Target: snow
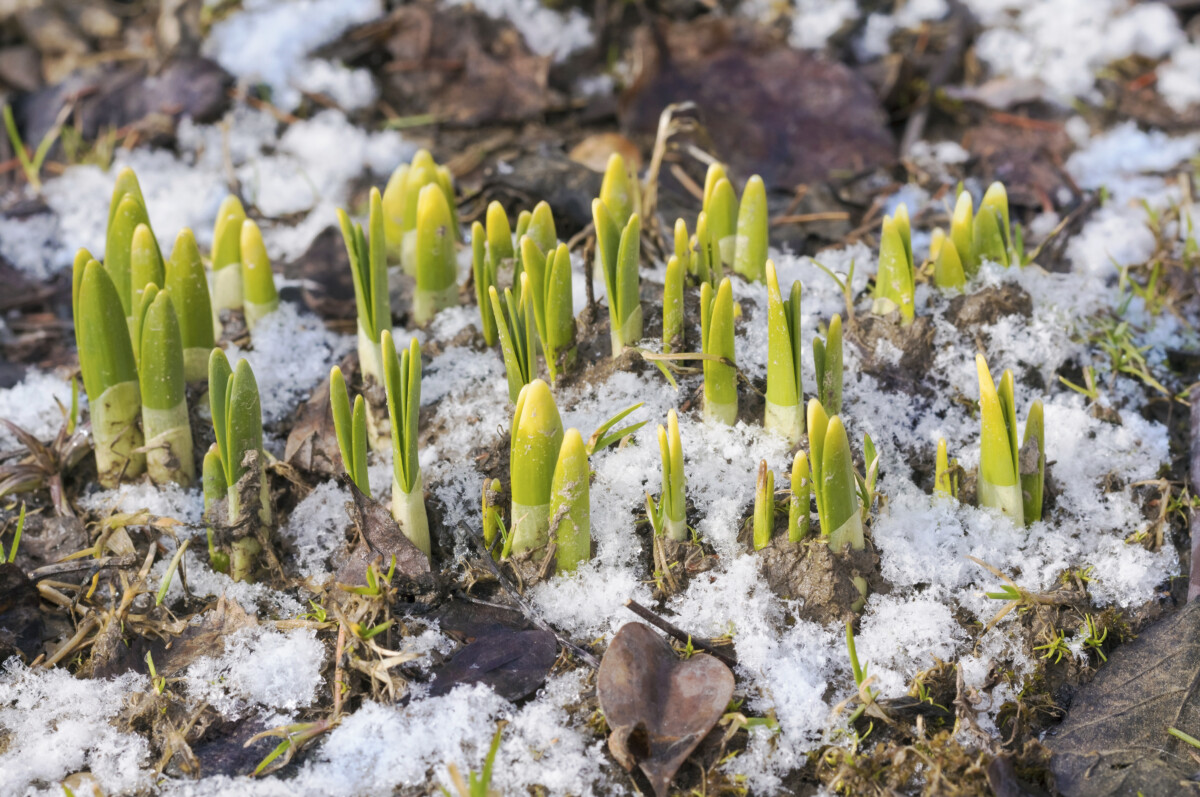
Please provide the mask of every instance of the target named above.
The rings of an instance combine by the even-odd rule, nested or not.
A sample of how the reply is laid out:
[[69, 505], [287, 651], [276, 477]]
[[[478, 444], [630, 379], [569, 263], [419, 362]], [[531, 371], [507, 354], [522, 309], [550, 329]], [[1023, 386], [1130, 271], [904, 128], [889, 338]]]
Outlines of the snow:
[[508, 20], [522, 35], [531, 51], [536, 55], [551, 56], [558, 62], [566, 60], [570, 55], [594, 45], [594, 36], [589, 18], [576, 8], [561, 11], [550, 8], [537, 0], [445, 0], [446, 5], [469, 5], [494, 18]]
[[[34, 370], [30, 371], [21, 382], [9, 389], [0, 391], [0, 417], [24, 429], [42, 442], [51, 442], [65, 422], [71, 406], [71, 383], [56, 374]], [[19, 447], [19, 442], [6, 426], [0, 425], [0, 452]], [[82, 405], [82, 386], [80, 387]]]
[[310, 51], [337, 38], [346, 29], [372, 20], [384, 14], [381, 0], [245, 0], [240, 11], [216, 23], [205, 40], [204, 52], [245, 84], [264, 83], [270, 87], [272, 103], [286, 111], [293, 110], [301, 100], [299, 81], [302, 85], [313, 77], [303, 62]]
[[1113, 62], [1134, 54], [1152, 60], [1164, 59], [1186, 44], [1186, 38], [1174, 13], [1162, 3], [1135, 3], [1130, 0], [963, 0], [965, 4], [985, 27], [974, 46], [977, 56], [990, 70], [991, 76], [1041, 81], [1045, 87], [1047, 98], [1068, 105], [1074, 98], [1097, 99], [1094, 87], [1096, 71]]
[[80, 680], [64, 669], [30, 669], [13, 659], [0, 669], [0, 730], [6, 738], [6, 746], [0, 754], [0, 771], [8, 794], [16, 794], [35, 783], [49, 787], [45, 793], [61, 793], [55, 783], [73, 773], [88, 769], [107, 793], [128, 793], [147, 788], [153, 783], [151, 750], [148, 741], [140, 735], [120, 732], [111, 722], [121, 711], [132, 694], [150, 689], [147, 677], [131, 673], [112, 679]]
[[191, 664], [182, 677], [181, 686], [192, 700], [206, 702], [228, 719], [238, 719], [251, 709], [260, 706], [289, 714], [312, 704], [323, 685], [320, 671], [327, 654], [313, 630], [301, 629], [282, 632], [262, 626], [250, 626], [224, 638], [224, 651], [218, 656], [203, 656]]

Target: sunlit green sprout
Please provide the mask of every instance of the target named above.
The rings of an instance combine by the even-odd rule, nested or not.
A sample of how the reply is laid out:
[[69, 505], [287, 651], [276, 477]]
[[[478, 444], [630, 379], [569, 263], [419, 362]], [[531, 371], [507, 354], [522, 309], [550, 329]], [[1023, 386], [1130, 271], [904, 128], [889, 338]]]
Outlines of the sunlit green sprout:
[[495, 544], [500, 533], [503, 523], [501, 516], [500, 499], [502, 491], [500, 479], [484, 479], [481, 498], [482, 528], [484, 544], [494, 557], [499, 558], [495, 549]]
[[504, 289], [504, 300], [503, 305], [494, 285], [489, 288], [489, 300], [496, 320], [507, 377], [510, 400], [515, 404], [522, 389], [536, 377], [537, 368], [536, 353], [536, 329], [531, 288], [528, 274], [522, 274], [520, 279], [519, 296], [515, 299], [510, 288]]
[[345, 470], [359, 490], [369, 497], [371, 493], [367, 469], [367, 427], [365, 403], [361, 395], [356, 396], [352, 408], [349, 399], [349, 393], [341, 369], [335, 365], [330, 371], [330, 402], [338, 446]]
[[[392, 318], [388, 286], [383, 213], [381, 197], [376, 189], [372, 189], [370, 196], [369, 226], [370, 238], [366, 237], [360, 224], [352, 222], [343, 210], [338, 209], [338, 218], [352, 273], [357, 311], [357, 347], [364, 384], [382, 385], [384, 381], [381, 335], [391, 327]], [[387, 425], [382, 417], [375, 417], [373, 443], [378, 447], [385, 438]]]
[[[271, 525], [272, 515], [269, 488], [265, 470], [266, 464], [262, 444], [263, 439], [261, 405], [256, 381], [249, 363], [243, 359], [237, 362], [236, 368], [231, 368], [225, 353], [220, 349], [213, 349], [209, 362], [209, 399], [217, 450], [225, 483], [228, 508], [228, 525], [240, 525], [253, 516], [264, 525]], [[259, 499], [254, 505], [242, 506], [242, 491], [238, 483], [247, 472], [247, 455], [255, 451], [258, 459], [257, 474]], [[249, 549], [244, 546], [235, 550], [235, 559]]]
[[942, 290], [962, 290], [965, 286], [965, 273], [962, 261], [954, 243], [941, 228], [935, 228], [932, 232], [930, 248], [930, 258], [934, 265], [933, 279], [935, 286]]
[[246, 215], [240, 200], [232, 194], [223, 199], [219, 208], [214, 226], [211, 260], [212, 270], [212, 307], [214, 315], [214, 328], [220, 329], [220, 313], [224, 310], [242, 311], [243, 295], [241, 257], [241, 231]]
[[663, 351], [667, 353], [682, 351], [684, 347], [684, 294], [685, 266], [677, 255], [672, 255], [667, 263], [664, 282], [662, 311], [663, 315]]
[[[166, 291], [159, 291], [152, 282], [145, 287], [138, 316], [139, 347], [141, 354], [138, 370], [142, 405], [142, 420], [148, 475], [157, 484], [174, 482], [187, 487], [195, 477], [192, 436], [187, 403], [182, 339], [172, 300]], [[206, 322], [209, 317], [206, 307], [204, 315]]]
[[456, 241], [459, 236], [453, 182], [448, 169], [437, 164], [428, 150], [420, 149], [409, 164], [401, 164], [390, 177], [382, 197], [387, 253], [394, 262], [399, 262], [406, 273], [416, 276], [417, 270], [417, 251], [416, 234], [419, 214], [418, 210], [420, 193], [426, 186], [435, 185], [441, 192], [449, 209], [450, 238]]
[[264, 317], [278, 309], [279, 299], [271, 266], [259, 227], [254, 221], [247, 220], [243, 222], [240, 237], [240, 247], [242, 262], [243, 304], [244, 317], [248, 329], [253, 330], [259, 321]]
[[937, 446], [935, 465], [934, 491], [936, 496], [941, 496], [958, 499], [958, 484], [957, 475], [951, 472], [951, 464], [948, 457], [946, 440], [940, 437]]
[[1016, 522], [1026, 524], [1041, 519], [1045, 461], [1043, 412], [1040, 400], [1033, 403], [1027, 423], [1023, 444], [1018, 448], [1013, 376], [1010, 370], [1004, 370], [998, 389], [993, 381], [983, 354], [977, 354], [976, 361], [980, 389], [981, 451], [978, 494], [980, 505], [998, 509]]
[[668, 412], [668, 423], [666, 427], [659, 425], [657, 432], [662, 468], [662, 487], [657, 504], [647, 496], [648, 512], [655, 530], [676, 541], [684, 541], [687, 535], [684, 462], [677, 413], [673, 408]]
[[457, 268], [454, 231], [451, 206], [439, 186], [427, 185], [419, 194], [417, 202], [417, 220], [415, 236], [416, 284], [413, 301], [412, 318], [417, 325], [426, 325], [442, 309], [456, 305], [458, 301]]
[[535, 379], [522, 389], [517, 400], [513, 418], [510, 449], [511, 523], [512, 549], [514, 554], [544, 547], [549, 540], [550, 510], [553, 477], [564, 435], [562, 422], [549, 386], [541, 379]]
[[591, 557], [589, 478], [590, 473], [587, 454], [582, 437], [577, 429], [572, 428], [565, 431], [552, 478], [548, 538], [556, 544], [556, 569], [565, 572], [572, 571]]
[[382, 352], [384, 361], [387, 401], [391, 430], [393, 463], [392, 514], [404, 534], [428, 557], [432, 554], [424, 494], [423, 477], [418, 458], [418, 424], [422, 368], [420, 350], [416, 338], [412, 339], [408, 348], [398, 356], [390, 332], [385, 330], [382, 334]]
[[911, 231], [908, 213], [905, 205], [900, 203], [893, 217], [885, 216], [882, 228], [878, 270], [876, 278], [873, 312], [880, 315], [886, 315], [898, 311], [902, 325], [912, 323], [915, 313], [915, 272], [911, 242]]
[[521, 281], [528, 279], [535, 323], [545, 356], [548, 371], [552, 382], [556, 380], [559, 369], [567, 367], [573, 362], [575, 353], [576, 329], [573, 307], [570, 254], [564, 243], [544, 254], [527, 234], [521, 239], [520, 246], [525, 269]]
[[[140, 225], [145, 225], [149, 232], [150, 223], [141, 189], [136, 177], [131, 169], [126, 168], [119, 173], [114, 186], [107, 223], [104, 267], [107, 271], [122, 305], [127, 322], [131, 325], [135, 306], [133, 299], [135, 288], [139, 291], [152, 279], [147, 279], [139, 284], [134, 280], [132, 272], [133, 248], [135, 232]], [[157, 244], [151, 233], [149, 242], [157, 251]], [[155, 284], [162, 285], [161, 276]], [[157, 258], [160, 264], [162, 259], [160, 253]]]
[[140, 474], [145, 466], [145, 456], [140, 451], [143, 441], [139, 420], [141, 405], [139, 382], [127, 320], [117, 290], [107, 271], [92, 259], [77, 270], [72, 282], [78, 286], [73, 302], [80, 363], [84, 384], [90, 403], [93, 442], [100, 485], [109, 488], [115, 487], [123, 476], [130, 477]]
[[1012, 264], [1012, 241], [1007, 194], [1003, 184], [994, 181], [985, 193], [974, 220], [973, 239], [974, 256], [977, 262], [992, 261], [1007, 267]]
[[847, 545], [856, 550], [862, 550], [865, 544], [862, 516], [853, 461], [845, 428], [838, 415], [829, 416], [819, 400], [811, 399], [808, 405], [809, 462], [821, 529], [833, 550], [840, 551]]
[[[516, 241], [528, 237], [542, 254], [547, 254], [557, 247], [558, 242], [556, 228], [552, 211], [548, 203], [541, 201], [534, 207], [533, 211], [523, 211], [519, 214], [516, 232]], [[515, 284], [524, 269], [524, 258], [520, 247], [518, 246], [513, 280]]]
[[804, 430], [804, 413], [801, 366], [801, 282], [793, 281], [788, 299], [782, 297], [774, 263], [768, 259], [765, 266], [768, 298], [768, 343], [767, 382], [764, 427], [783, 435], [791, 446], [799, 442]]
[[704, 283], [717, 284], [722, 277], [723, 271], [720, 259], [720, 252], [718, 243], [712, 236], [707, 213], [701, 211], [697, 218], [695, 240], [696, 249], [693, 260], [692, 273], [698, 283]]
[[228, 573], [230, 564], [229, 555], [216, 547], [212, 522], [223, 520], [215, 517], [218, 505], [225, 499], [228, 488], [218, 446], [213, 442], [203, 459], [202, 466], [202, 487], [205, 517], [210, 522], [205, 526], [210, 559], [210, 563], [216, 572]]
[[[165, 267], [155, 238], [148, 225], [140, 223], [135, 229], [132, 241], [130, 255], [131, 304], [135, 318], [147, 285], [162, 286], [165, 282]], [[136, 329], [131, 327], [130, 331], [134, 344], [135, 359], [140, 354], [137, 339]]]
[[593, 200], [592, 208], [597, 240], [597, 258], [602, 269], [608, 298], [613, 356], [618, 356], [626, 346], [635, 344], [641, 339], [643, 331], [643, 313], [640, 303], [640, 285], [639, 266], [641, 247], [640, 235], [641, 227], [639, 218], [635, 213], [622, 230], [602, 200]]
[[[725, 267], [733, 267], [737, 246], [736, 242], [738, 210], [736, 194], [722, 164], [713, 162], [707, 170], [702, 201], [702, 211], [706, 218], [707, 235], [705, 236], [706, 244], [712, 248], [710, 268], [715, 273]], [[700, 223], [698, 219], [697, 228], [699, 237]]]
[[759, 465], [756, 483], [753, 517], [753, 543], [755, 550], [760, 550], [770, 544], [775, 521], [774, 474], [768, 467], [767, 463], [764, 459]]
[[807, 457], [803, 451], [798, 451], [793, 460], [790, 478], [790, 488], [788, 530], [788, 542], [797, 543], [809, 534], [810, 528], [810, 500], [812, 492], [812, 484], [810, 476]]
[[972, 197], [967, 191], [961, 191], [957, 197], [955, 206], [951, 219], [949, 239], [954, 245], [956, 253], [960, 259], [966, 279], [973, 277], [978, 271], [980, 263], [975, 255], [974, 238], [974, 210]]
[[615, 152], [609, 156], [598, 199], [605, 205], [613, 220], [619, 228], [625, 227], [633, 216], [640, 213], [640, 191], [638, 181], [627, 165], [623, 157]]
[[829, 324], [825, 340], [814, 336], [813, 345], [814, 366], [817, 378], [818, 398], [827, 411], [836, 415], [841, 412], [842, 402], [844, 366], [843, 361], [843, 335], [840, 315], [835, 314]]
[[734, 257], [734, 270], [749, 280], [762, 281], [767, 257], [769, 230], [768, 210], [765, 186], [761, 177], [754, 175], [746, 183], [738, 209], [736, 231], [736, 241]]
[[695, 255], [686, 222], [681, 218], [677, 218], [674, 228], [673, 254], [679, 261], [685, 273], [694, 274], [695, 265], [694, 261]]
[[489, 346], [495, 345], [497, 338], [496, 320], [489, 298], [489, 288], [496, 287], [501, 266], [515, 262], [515, 255], [512, 234], [507, 215], [499, 202], [492, 201], [488, 206], [486, 215], [487, 227], [477, 221], [472, 225], [472, 266], [474, 287], [481, 320], [481, 327], [485, 342]]
[[183, 351], [185, 378], [187, 382], [201, 382], [207, 379], [208, 357], [214, 345], [214, 331], [208, 284], [203, 263], [193, 233], [186, 227], [178, 234], [170, 258], [166, 264], [165, 288], [171, 298], [178, 321]]
[[736, 357], [734, 347], [734, 317], [732, 289], [729, 279], [724, 278], [715, 293], [709, 283], [701, 285], [701, 314], [702, 352], [706, 357], [703, 362], [704, 388], [703, 412], [706, 419], [732, 425], [736, 423], [738, 402]]

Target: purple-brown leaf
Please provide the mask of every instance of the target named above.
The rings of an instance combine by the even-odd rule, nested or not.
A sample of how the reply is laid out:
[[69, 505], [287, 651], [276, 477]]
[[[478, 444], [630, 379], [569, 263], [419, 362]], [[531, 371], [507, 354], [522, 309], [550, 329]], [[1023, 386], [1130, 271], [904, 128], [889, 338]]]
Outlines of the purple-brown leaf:
[[602, 659], [597, 678], [597, 691], [601, 707], [610, 728], [609, 747], [616, 760], [629, 771], [639, 765], [659, 797], [664, 797], [678, 768], [721, 718], [733, 694], [734, 678], [728, 667], [712, 656], [699, 654], [681, 661], [664, 639], [649, 627], [640, 623], [627, 623], [614, 637]]

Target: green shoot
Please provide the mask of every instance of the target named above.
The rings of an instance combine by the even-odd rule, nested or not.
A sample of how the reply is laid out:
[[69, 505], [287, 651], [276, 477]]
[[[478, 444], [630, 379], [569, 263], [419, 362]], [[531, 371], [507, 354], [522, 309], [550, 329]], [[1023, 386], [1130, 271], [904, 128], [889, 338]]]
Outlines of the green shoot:
[[62, 123], [57, 123], [42, 137], [31, 159], [21, 137], [10, 105], [6, 103], [3, 107], [4, 122], [8, 138], [26, 179], [36, 192], [41, 194], [42, 186], [40, 175], [41, 169], [49, 152], [62, 130]]
[[639, 273], [641, 226], [639, 218], [635, 213], [624, 226], [620, 226], [602, 200], [595, 199], [592, 206], [596, 234], [597, 260], [602, 271], [608, 297], [613, 357], [619, 355], [626, 346], [634, 345], [641, 339], [643, 330], [643, 313], [640, 303], [640, 280]]
[[753, 543], [755, 550], [760, 550], [770, 544], [774, 528], [775, 514], [774, 489], [774, 473], [768, 468], [766, 460], [762, 460], [759, 465], [756, 486], [753, 516]]
[[812, 487], [807, 456], [803, 451], [798, 451], [794, 457], [791, 471], [788, 528], [788, 538], [790, 543], [798, 543], [810, 533], [810, 502]]
[[552, 382], [556, 381], [559, 364], [566, 365], [574, 359], [576, 330], [573, 307], [570, 254], [564, 243], [544, 255], [532, 238], [526, 234], [521, 240], [520, 247], [525, 269], [521, 278], [523, 287], [528, 277], [534, 319]]
[[424, 495], [423, 479], [418, 458], [418, 419], [419, 415], [422, 367], [420, 349], [415, 337], [398, 357], [390, 332], [385, 330], [382, 335], [382, 348], [388, 412], [391, 430], [393, 464], [392, 513], [403, 533], [428, 557], [432, 554]]
[[184, 364], [184, 376], [188, 383], [203, 382], [207, 377], [207, 360], [215, 342], [212, 308], [204, 266], [193, 233], [186, 227], [178, 234], [170, 258], [165, 265], [165, 289], [173, 302], [179, 325]]
[[750, 280], [762, 281], [767, 260], [769, 221], [765, 186], [761, 177], [755, 175], [748, 180], [744, 188], [737, 214], [735, 248], [733, 265], [735, 271]]
[[439, 166], [427, 150], [420, 149], [409, 164], [401, 164], [392, 174], [382, 195], [382, 204], [386, 254], [395, 262], [399, 262], [406, 273], [413, 276], [417, 275], [417, 237], [419, 196], [424, 187], [432, 185], [438, 187], [450, 211], [448, 220], [450, 237], [456, 241], [459, 237], [453, 182], [449, 172], [444, 166]]
[[174, 575], [179, 566], [180, 562], [192, 539], [188, 538], [177, 549], [172, 557], [164, 574], [158, 591], [156, 597], [155, 606], [161, 606], [168, 590]]
[[523, 273], [520, 280], [519, 297], [515, 301], [511, 289], [504, 289], [504, 304], [502, 305], [495, 286], [489, 286], [489, 298], [497, 325], [506, 372], [510, 401], [515, 403], [523, 387], [531, 382], [536, 375], [536, 351], [535, 326], [532, 296], [528, 275]]
[[913, 322], [915, 313], [915, 271], [911, 243], [911, 231], [908, 213], [905, 205], [900, 203], [893, 217], [884, 217], [881, 236], [878, 272], [876, 278], [873, 312], [879, 315], [886, 315], [899, 311], [901, 324], [906, 325]]
[[601, 424], [592, 434], [587, 442], [586, 449], [589, 456], [610, 446], [618, 443], [644, 426], [648, 421], [636, 422], [612, 432], [613, 427], [633, 412], [643, 406], [642, 402], [624, 409]]
[[556, 546], [556, 563], [558, 571], [569, 572], [591, 558], [589, 479], [588, 455], [581, 436], [577, 429], [572, 428], [565, 431], [552, 479], [548, 537]]
[[704, 417], [709, 420], [731, 425], [736, 423], [738, 406], [736, 357], [734, 347], [734, 306], [730, 281], [726, 277], [715, 292], [709, 283], [701, 284], [701, 313], [702, 353], [716, 359], [703, 360], [704, 385]]
[[768, 259], [765, 266], [768, 300], [768, 340], [767, 385], [765, 406], [764, 427], [782, 435], [791, 447], [798, 444], [804, 431], [804, 416], [801, 362], [801, 282], [793, 281], [788, 299], [782, 297], [774, 263]]
[[835, 314], [829, 324], [825, 339], [814, 337], [812, 347], [818, 386], [818, 399], [830, 414], [837, 414], [841, 411], [844, 367], [843, 358], [843, 338], [842, 323], [840, 315]]
[[687, 537], [684, 462], [677, 413], [672, 408], [668, 414], [668, 427], [659, 426], [657, 433], [662, 465], [662, 488], [656, 505], [647, 498], [653, 525], [658, 533], [664, 533], [673, 540], [682, 541]]
[[458, 301], [457, 264], [455, 249], [456, 238], [452, 207], [440, 185], [426, 185], [419, 193], [417, 203], [417, 221], [415, 231], [416, 288], [414, 293], [412, 313], [413, 320], [419, 327], [428, 324], [440, 310], [456, 305]]
[[[139, 366], [139, 382], [142, 401], [142, 420], [148, 475], [156, 484], [171, 482], [187, 487], [195, 478], [192, 435], [186, 396], [184, 357], [180, 328], [171, 297], [151, 283], [146, 285], [138, 315], [139, 325], [137, 330], [141, 355]], [[203, 318], [207, 322], [210, 313], [205, 307]]]
[[664, 353], [679, 352], [685, 350], [684, 337], [684, 281], [686, 269], [684, 262], [676, 255], [672, 255], [667, 264], [663, 292], [663, 331], [662, 335], [663, 349]]
[[997, 509], [1018, 523], [1028, 524], [1041, 518], [1045, 463], [1043, 413], [1040, 399], [1031, 408], [1023, 444], [1018, 448], [1013, 376], [1010, 370], [1004, 371], [998, 389], [993, 381], [983, 354], [977, 354], [976, 361], [980, 390], [981, 438], [981, 456], [979, 476], [980, 505]]
[[12, 544], [6, 558], [4, 554], [3, 545], [0, 543], [0, 562], [6, 561], [11, 564], [15, 562], [26, 519], [26, 504], [22, 502], [14, 535]]
[[517, 400], [512, 423], [510, 451], [511, 521], [512, 549], [515, 554], [544, 547], [549, 540], [550, 512], [553, 477], [564, 435], [561, 419], [549, 386], [541, 379], [534, 379], [521, 390]]
[[261, 232], [257, 224], [249, 219], [242, 223], [240, 234], [240, 244], [243, 296], [243, 311], [247, 328], [252, 331], [261, 319], [278, 309], [279, 299], [270, 262], [262, 238]]
[[330, 372], [330, 398], [332, 414], [339, 451], [347, 474], [361, 492], [370, 498], [371, 494], [367, 471], [367, 431], [365, 403], [361, 395], [356, 396], [351, 410], [349, 394], [341, 369], [335, 365]]
[[841, 551], [847, 544], [856, 550], [862, 550], [865, 544], [860, 499], [847, 433], [839, 415], [829, 416], [819, 401], [813, 398], [808, 404], [809, 462], [822, 534], [827, 537], [830, 547], [835, 551]]
[[373, 189], [370, 196], [369, 228], [370, 232], [369, 244], [360, 224], [352, 223], [345, 211], [338, 209], [338, 218], [352, 273], [358, 319], [357, 324], [357, 346], [364, 383], [383, 385], [383, 361], [380, 343], [382, 331], [390, 330], [392, 318], [387, 279], [387, 263], [384, 233], [384, 213], [379, 192]]

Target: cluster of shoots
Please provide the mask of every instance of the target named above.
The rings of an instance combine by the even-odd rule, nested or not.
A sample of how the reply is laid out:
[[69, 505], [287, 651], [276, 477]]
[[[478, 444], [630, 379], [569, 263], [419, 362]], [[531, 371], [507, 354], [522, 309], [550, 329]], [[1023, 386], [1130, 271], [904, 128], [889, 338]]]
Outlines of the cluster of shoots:
[[[268, 481], [266, 477], [260, 397], [253, 372], [246, 359], [239, 360], [233, 368], [222, 350], [214, 348], [210, 354], [208, 391], [215, 441], [204, 457], [202, 476], [206, 515], [242, 532], [242, 536], [234, 542], [231, 558], [215, 550], [211, 529], [209, 535], [210, 556], [215, 569], [228, 571], [237, 581], [250, 578], [261, 546], [253, 532], [255, 528], [269, 526], [273, 520]], [[218, 515], [221, 507], [226, 511], [223, 519]]]
[[[869, 436], [864, 437], [865, 476], [856, 471], [845, 426], [838, 415], [829, 416], [819, 399], [810, 399], [807, 409], [809, 451], [798, 451], [792, 461], [787, 531], [789, 542], [796, 543], [808, 536], [811, 527], [810, 500], [815, 495], [820, 532], [834, 551], [842, 551], [848, 546], [857, 551], [865, 547], [864, 521], [874, 499], [879, 457]], [[758, 550], [770, 544], [775, 524], [775, 477], [764, 460], [759, 466], [752, 523], [754, 548]]]
[[980, 204], [979, 211], [975, 214], [971, 195], [964, 190], [959, 190], [951, 219], [949, 235], [939, 227], [933, 230], [930, 248], [934, 284], [941, 289], [963, 289], [966, 281], [975, 275], [983, 261], [991, 261], [1007, 267], [1024, 264], [1024, 247], [1019, 228], [1011, 227], [1007, 192], [1002, 183], [994, 182], [987, 189]]
[[432, 187], [440, 194], [447, 209], [447, 236], [453, 241], [459, 238], [453, 181], [448, 169], [436, 163], [429, 151], [422, 149], [415, 153], [410, 163], [399, 165], [389, 179], [382, 196], [387, 253], [393, 262], [398, 262], [406, 273], [419, 279], [420, 249], [419, 232], [422, 216], [428, 216], [436, 202], [430, 198], [421, 199], [425, 188]]
[[[933, 229], [930, 247], [933, 284], [941, 290], [963, 290], [967, 280], [974, 276], [983, 262], [990, 261], [1006, 266], [1023, 264], [1023, 245], [1019, 229], [1011, 227], [1007, 193], [1002, 183], [994, 182], [986, 191], [976, 214], [971, 195], [960, 188], [952, 216], [949, 235], [941, 228]], [[915, 290], [918, 270], [913, 256], [910, 218], [906, 207], [902, 202], [893, 216], [885, 216], [882, 224], [879, 259], [872, 309], [878, 316], [898, 313], [901, 325], [911, 324], [915, 316]]]
[[231, 194], [221, 203], [214, 226], [213, 247], [211, 258], [214, 325], [218, 330], [222, 327], [221, 312], [228, 311], [242, 314], [247, 328], [252, 330], [261, 319], [278, 308], [279, 298], [274, 282], [270, 263], [259, 226], [247, 217], [239, 199]]
[[547, 383], [535, 378], [520, 391], [513, 418], [510, 447], [510, 525], [505, 548], [515, 554], [541, 549], [554, 542], [557, 570], [570, 571], [589, 558], [591, 549], [588, 450], [578, 429], [564, 430], [559, 412]]
[[[422, 476], [417, 453], [421, 374], [421, 358], [419, 346], [414, 337], [406, 349], [398, 354], [390, 332], [385, 330], [381, 337], [381, 349], [384, 366], [384, 382], [391, 440], [393, 469], [391, 510], [395, 520], [408, 539], [429, 557], [431, 547]], [[358, 489], [368, 497], [372, 495], [368, 477], [368, 425], [366, 404], [362, 395], [356, 396], [352, 406], [344, 377], [336, 365], [330, 373], [330, 401], [339, 451], [347, 474]]]
[[[984, 356], [980, 354], [976, 358], [980, 395], [981, 434], [978, 496], [980, 505], [997, 509], [1017, 523], [1026, 525], [1042, 518], [1045, 471], [1045, 443], [1043, 407], [1041, 400], [1034, 400], [1027, 417], [1023, 440], [1018, 445], [1018, 437], [1013, 374], [1008, 369], [1003, 372], [998, 387], [994, 382]], [[939, 446], [939, 464], [942, 451]]]
[[[110, 208], [103, 265], [81, 248], [73, 265], [72, 301], [81, 368], [91, 407], [93, 436], [100, 483], [107, 487], [146, 471], [155, 483], [190, 484], [196, 476], [186, 392], [187, 383], [202, 383], [207, 377], [208, 357], [215, 340], [214, 314], [204, 263], [191, 230], [179, 232], [169, 259], [164, 260], [151, 227], [142, 192], [133, 171], [126, 169], [118, 175]], [[273, 293], [269, 264], [264, 273]]]
[[739, 203], [735, 191], [723, 165], [715, 162], [709, 166], [704, 183], [702, 209], [696, 221], [696, 255], [691, 273], [701, 282], [718, 283], [727, 267], [749, 280], [760, 281], [764, 280], [767, 257], [769, 222], [765, 184], [759, 175], [752, 176], [746, 183]]
[[518, 287], [524, 267], [525, 239], [545, 258], [555, 250], [558, 242], [554, 219], [550, 206], [545, 202], [539, 202], [532, 211], [525, 210], [518, 215], [514, 247], [513, 230], [504, 207], [495, 200], [488, 205], [485, 218], [487, 226], [477, 221], [472, 225], [472, 266], [474, 286], [484, 340], [489, 347], [497, 343], [497, 316], [489, 298], [492, 289], [499, 291], [500, 274], [511, 272], [513, 285]]
[[596, 268], [602, 275], [607, 294], [611, 328], [612, 355], [617, 357], [626, 346], [634, 345], [641, 339], [643, 331], [643, 312], [640, 302], [640, 286], [639, 265], [641, 253], [641, 222], [637, 211], [641, 202], [637, 180], [630, 174], [621, 155], [615, 154], [610, 157], [599, 197], [593, 200], [592, 209], [596, 238]]
[[668, 422], [666, 427], [659, 425], [657, 433], [662, 465], [662, 489], [657, 503], [647, 494], [646, 498], [647, 512], [655, 532], [676, 541], [684, 541], [687, 537], [684, 462], [677, 412], [672, 408], [668, 414]]

